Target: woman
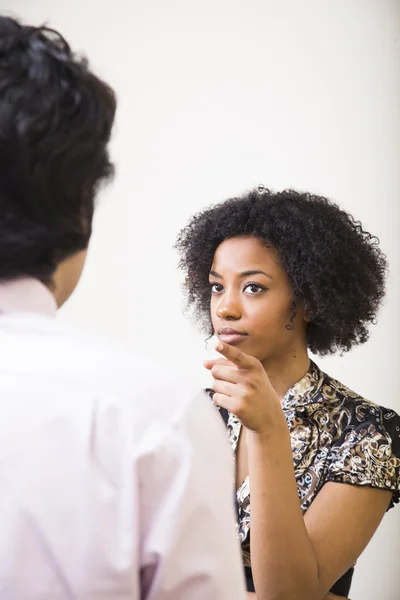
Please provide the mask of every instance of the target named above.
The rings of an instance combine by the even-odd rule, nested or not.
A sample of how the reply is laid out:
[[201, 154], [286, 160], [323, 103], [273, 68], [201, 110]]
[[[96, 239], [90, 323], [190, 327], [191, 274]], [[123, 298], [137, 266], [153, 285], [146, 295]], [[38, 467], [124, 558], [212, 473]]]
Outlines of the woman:
[[322, 355], [349, 350], [368, 339], [368, 326], [373, 323], [385, 291], [386, 260], [373, 236], [363, 230], [361, 224], [325, 198], [289, 191], [274, 193], [261, 187], [242, 197], [231, 199], [194, 216], [177, 240], [181, 267], [186, 274], [188, 302], [210, 335], [217, 334], [219, 341], [217, 348], [223, 358], [205, 362], [213, 377], [211, 394], [224, 419], [236, 458], [236, 492], [238, 511], [238, 532], [242, 545], [248, 589], [259, 600], [270, 599], [320, 600], [333, 594], [348, 597], [354, 565], [377, 528], [386, 510], [400, 500], [400, 419], [395, 412], [367, 401], [324, 373], [309, 358], [308, 351]]

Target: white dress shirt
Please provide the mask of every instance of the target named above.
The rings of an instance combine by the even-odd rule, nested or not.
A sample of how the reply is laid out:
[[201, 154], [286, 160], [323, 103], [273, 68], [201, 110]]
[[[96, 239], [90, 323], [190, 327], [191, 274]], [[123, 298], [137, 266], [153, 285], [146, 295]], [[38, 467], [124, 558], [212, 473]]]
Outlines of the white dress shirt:
[[56, 303], [47, 288], [35, 280], [20, 280], [0, 287], [0, 600], [243, 600], [245, 596], [239, 545], [235, 534], [233, 496], [233, 461], [224, 429], [207, 398], [200, 396], [177, 376], [136, 356], [118, 352], [84, 336], [56, 320]]

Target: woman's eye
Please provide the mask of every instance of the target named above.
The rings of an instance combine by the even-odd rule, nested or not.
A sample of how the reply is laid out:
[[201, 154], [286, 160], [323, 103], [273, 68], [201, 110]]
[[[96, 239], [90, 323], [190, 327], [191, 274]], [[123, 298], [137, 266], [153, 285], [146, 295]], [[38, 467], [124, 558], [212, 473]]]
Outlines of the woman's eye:
[[244, 290], [248, 293], [252, 295], [259, 294], [267, 290], [266, 289], [265, 287], [258, 284], [249, 284], [245, 286]]
[[223, 289], [222, 285], [218, 283], [210, 283], [210, 285], [211, 293], [214, 294], [220, 293]]

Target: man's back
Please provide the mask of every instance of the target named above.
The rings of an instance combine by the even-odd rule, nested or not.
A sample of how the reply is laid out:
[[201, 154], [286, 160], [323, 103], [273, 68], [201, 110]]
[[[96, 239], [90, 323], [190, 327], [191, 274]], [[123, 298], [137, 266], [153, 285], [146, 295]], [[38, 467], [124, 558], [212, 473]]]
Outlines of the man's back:
[[[56, 321], [50, 293], [38, 282], [31, 280], [0, 287], [0, 486], [0, 600], [124, 600], [137, 598], [205, 600], [243, 598], [239, 549], [235, 538], [232, 493], [232, 463], [219, 423], [207, 401], [201, 397], [191, 400], [195, 393], [171, 375], [139, 358], [113, 352]], [[207, 443], [200, 439], [199, 421], [209, 432]], [[20, 304], [13, 313], [13, 298], [19, 298]]]

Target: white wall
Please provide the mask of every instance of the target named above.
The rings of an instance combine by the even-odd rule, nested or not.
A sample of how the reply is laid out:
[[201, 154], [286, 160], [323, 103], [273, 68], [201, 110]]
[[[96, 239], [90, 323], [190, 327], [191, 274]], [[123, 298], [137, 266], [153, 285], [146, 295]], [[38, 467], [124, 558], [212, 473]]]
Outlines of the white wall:
[[[388, 298], [369, 343], [344, 357], [321, 360], [323, 368], [369, 398], [400, 410], [397, 376], [399, 363], [400, 287], [399, 241], [400, 207], [400, 2], [395, 0], [203, 0], [199, 1], [133, 0], [70, 0], [65, 4], [51, 0], [0, 0], [0, 8], [37, 24], [46, 20], [91, 57], [93, 65], [117, 88], [120, 104], [113, 152], [118, 168], [117, 181], [104, 197], [97, 216], [91, 254], [81, 287], [62, 313], [62, 318], [121, 342], [134, 349], [177, 364], [203, 386], [208, 379], [202, 368], [205, 341], [181, 315], [181, 299], [173, 245], [176, 233], [194, 211], [260, 183], [276, 188], [291, 186], [330, 195], [380, 237], [391, 264]], [[352, 600], [398, 600], [400, 593], [400, 508], [390, 512], [357, 567]]]

